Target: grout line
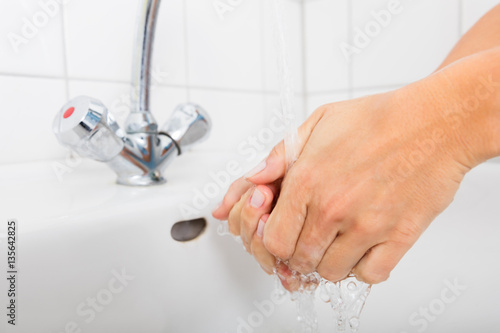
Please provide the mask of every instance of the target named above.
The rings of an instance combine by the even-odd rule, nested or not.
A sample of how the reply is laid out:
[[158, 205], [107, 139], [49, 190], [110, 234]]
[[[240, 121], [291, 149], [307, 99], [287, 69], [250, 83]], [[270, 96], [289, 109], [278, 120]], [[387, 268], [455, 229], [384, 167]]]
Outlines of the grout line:
[[[277, 91], [271, 91], [273, 90], [268, 91], [255, 89], [244, 89], [232, 88], [216, 87], [202, 86], [190, 85], [188, 88], [192, 90], [205, 90], [221, 92], [243, 93], [260, 94], [279, 94], [279, 92]], [[186, 86], [166, 85], [162, 85], [160, 86], [167, 87], [186, 88]]]
[[75, 77], [68, 77], [68, 80], [80, 81], [89, 82], [108, 83], [115, 84], [125, 84], [130, 85], [131, 83], [130, 81], [120, 80], [107, 79], [99, 78], [90, 78], [74, 76]]
[[300, 4], [301, 8], [301, 35], [302, 49], [301, 47], [302, 53], [302, 80], [303, 108], [302, 112], [304, 112], [302, 116], [304, 120], [307, 119], [308, 112], [307, 107], [308, 109], [308, 103], [309, 97], [308, 93], [307, 70], [308, 70], [307, 63], [307, 51], [306, 53], [307, 48], [306, 29], [306, 7], [305, 0], [302, 0]]
[[[352, 2], [353, 1], [349, 0], [347, 1], [348, 5], [347, 9], [348, 33], [348, 39], [350, 44], [354, 46], [353, 27], [354, 22], [353, 11], [353, 7]], [[354, 58], [351, 58], [351, 61], [348, 62], [348, 99], [352, 99], [354, 94], [353, 73], [353, 68]]]
[[[200, 86], [194, 85], [172, 84], [155, 84], [154, 86], [169, 88], [191, 89], [200, 90], [206, 90], [223, 92], [244, 93], [274, 94], [278, 94], [278, 91], [272, 90], [246, 89], [234, 88], [220, 87]], [[63, 76], [37, 75], [35, 74], [10, 73], [0, 72], [0, 77], [15, 77], [35, 79], [45, 79], [64, 80], [67, 79]], [[68, 77], [67, 80], [70, 81], [81, 81], [86, 82], [101, 83], [120, 84], [131, 85], [130, 81], [113, 80], [92, 78], [76, 77]]]
[[187, 1], [189, 0], [185, 0], [184, 2], [183, 0], [183, 14], [184, 18], [183, 23], [184, 47], [185, 68], [184, 69], [185, 73], [186, 91], [186, 95], [187, 101], [191, 101], [191, 90], [189, 76], [190, 78], [190, 73], [189, 68], [190, 64], [189, 57], [188, 34], [188, 24], [187, 5]]
[[[273, 95], [277, 95], [280, 93], [275, 90], [242, 89], [234, 88], [214, 87], [204, 86], [193, 86], [170, 84], [160, 84], [155, 86], [167, 88], [175, 88], [197, 90], [204, 90], [216, 92], [239, 93]], [[0, 77], [18, 77], [36, 79], [43, 79], [64, 80], [64, 77], [57, 76], [35, 75], [20, 74], [4, 73], [0, 73]], [[349, 88], [344, 89], [340, 88], [338, 89], [311, 91], [307, 93], [301, 92], [295, 93], [296, 96], [304, 96], [302, 97], [333, 93], [349, 93]], [[68, 77], [68, 81], [79, 81], [100, 83], [124, 84], [129, 85], [131, 82], [115, 80], [95, 79], [72, 77]], [[409, 83], [402, 83], [400, 84], [372, 86], [362, 86], [356, 87], [356, 90], [387, 89], [399, 88]]]
[[66, 100], [69, 100], [70, 96], [69, 82], [68, 69], [68, 54], [67, 41], [66, 34], [67, 30], [66, 28], [67, 26], [66, 21], [67, 23], [66, 10], [66, 4], [62, 4], [61, 13], [62, 31], [63, 57], [64, 79], [65, 83], [66, 95]]
[[0, 76], [9, 77], [20, 77], [24, 78], [43, 79], [66, 79], [64, 78], [66, 77], [62, 76], [40, 75], [34, 74], [14, 73], [2, 72], [0, 72]]

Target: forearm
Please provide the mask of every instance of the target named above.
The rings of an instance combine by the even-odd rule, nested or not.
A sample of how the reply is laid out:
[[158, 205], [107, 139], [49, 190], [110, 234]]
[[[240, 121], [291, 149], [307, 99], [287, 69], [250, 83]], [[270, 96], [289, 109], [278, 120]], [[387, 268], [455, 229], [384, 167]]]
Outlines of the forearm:
[[491, 10], [476, 23], [460, 40], [452, 51], [445, 60], [438, 70], [456, 61], [457, 60], [476, 53], [496, 47], [500, 46], [500, 4]]
[[417, 84], [428, 85], [435, 97], [436, 103], [438, 108], [437, 112], [443, 116], [447, 126], [451, 128], [456, 141], [469, 156], [470, 167], [472, 167], [486, 160], [500, 155], [500, 46], [462, 58]]

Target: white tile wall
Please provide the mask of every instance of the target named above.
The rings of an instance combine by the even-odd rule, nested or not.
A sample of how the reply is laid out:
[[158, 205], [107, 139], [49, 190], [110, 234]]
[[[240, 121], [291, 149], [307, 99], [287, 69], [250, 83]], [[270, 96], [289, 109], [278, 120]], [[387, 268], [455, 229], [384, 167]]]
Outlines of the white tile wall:
[[72, 78], [84, 78], [89, 79], [128, 82], [130, 78], [130, 71], [132, 60], [132, 48], [135, 29], [133, 24], [137, 8], [132, 1], [106, 0], [108, 1], [90, 0], [82, 1], [72, 0], [65, 7], [65, 31], [66, 37], [64, 41], [66, 45], [68, 76]]
[[499, 0], [462, 0], [462, 10], [463, 14], [462, 23], [462, 32], [466, 32], [469, 29], [488, 11], [495, 6], [499, 4]]
[[49, 10], [51, 16], [45, 13], [37, 1], [31, 0], [22, 1], [0, 1], [0, 74], [20, 74], [32, 76], [64, 77], [64, 56], [62, 39], [63, 33], [60, 6], [56, 6]]
[[[51, 131], [52, 116], [67, 99], [84, 93], [102, 99], [122, 122], [126, 114], [138, 0], [71, 0], [63, 7], [54, 0], [0, 1], [0, 98], [4, 107], [0, 136], [1, 148], [0, 163], [12, 163], [63, 157], [67, 152], [58, 145]], [[223, 14], [216, 10], [212, 0], [168, 0], [162, 4], [155, 45], [154, 70], [158, 75], [152, 95], [153, 112], [159, 123], [163, 123], [176, 105], [186, 101], [198, 102], [210, 112], [214, 121], [213, 136], [198, 149], [229, 150], [234, 153], [238, 144], [268, 124], [272, 110], [279, 106], [273, 8], [269, 0], [237, 1], [220, 0], [233, 7]], [[285, 0], [284, 24], [287, 35], [288, 55], [294, 84], [296, 108], [302, 118], [322, 104], [395, 88], [427, 75], [439, 64], [462, 33], [499, 1], [485, 0], [410, 1], [402, 0], [403, 12], [393, 17], [391, 23], [371, 39], [371, 43], [350, 61], [344, 57], [340, 47], [343, 43], [352, 43], [358, 28], [363, 28], [374, 19], [372, 12], [386, 9], [390, 0]], [[29, 34], [16, 50], [10, 39], [23, 34]]]
[[[304, 53], [307, 48], [304, 44], [303, 35], [304, 24], [303, 19], [303, 6], [301, 1], [290, 0], [284, 3], [284, 8], [285, 12], [282, 18], [283, 28], [285, 38], [286, 58], [289, 67], [292, 84], [296, 93], [302, 93], [304, 88], [303, 75], [303, 69]], [[265, 91], [278, 91], [280, 84], [278, 78], [278, 71], [277, 60], [280, 53], [277, 48], [277, 40], [278, 36], [276, 28], [276, 18], [274, 1], [262, 1], [261, 12], [262, 25], [261, 29], [263, 68], [264, 75], [263, 80]]]
[[195, 86], [258, 91], [262, 91], [262, 48], [260, 26], [261, 28], [260, 1], [243, 1], [232, 12], [226, 12], [222, 20], [214, 8], [214, 1], [200, 0], [186, 0], [187, 37], [189, 70], [189, 83]]
[[65, 100], [65, 85], [62, 79], [18, 77], [0, 76], [0, 88], [3, 107], [2, 114], [2, 121], [0, 125], [0, 139], [1, 145], [0, 164], [13, 163], [55, 158], [66, 155], [66, 150], [59, 145], [54, 135], [46, 134], [52, 132], [52, 123], [53, 117], [51, 115], [60, 108], [61, 101]]
[[306, 36], [306, 82], [308, 92], [323, 92], [347, 88], [349, 84], [349, 65], [339, 46], [343, 42], [349, 42], [349, 23], [350, 25], [349, 12], [350, 0], [341, 0], [337, 1], [325, 0], [320, 0], [307, 3], [304, 14], [306, 22], [305, 30]]
[[197, 149], [213, 149], [219, 151], [226, 151], [235, 152], [240, 144], [249, 137], [255, 135], [262, 126], [263, 122], [263, 103], [262, 94], [250, 92], [239, 92], [215, 91], [204, 89], [194, 89], [191, 93], [192, 100], [204, 106], [210, 113], [213, 123], [213, 127], [211, 137]]
[[[385, 18], [388, 11], [389, 0], [373, 0], [369, 2], [362, 0], [352, 0], [353, 10], [353, 36], [355, 41], [361, 39], [359, 31], [363, 30], [371, 41], [360, 53], [353, 58], [353, 85], [357, 88], [370, 87], [384, 85], [395, 85], [407, 83], [425, 77], [437, 68], [459, 38], [459, 7], [457, 1], [446, 1], [424, 0], [415, 1], [407, 0], [400, 0], [399, 14], [391, 14], [387, 19], [379, 19], [387, 22], [380, 25], [375, 18], [375, 13], [384, 13]], [[370, 33], [374, 33], [375, 37], [370, 37]], [[380, 18], [383, 14], [377, 14]]]
[[342, 92], [312, 93], [308, 94], [307, 99], [306, 108], [307, 106], [307, 114], [309, 115], [313, 113], [318, 107], [328, 104], [345, 100], [349, 99], [349, 95], [347, 91]]

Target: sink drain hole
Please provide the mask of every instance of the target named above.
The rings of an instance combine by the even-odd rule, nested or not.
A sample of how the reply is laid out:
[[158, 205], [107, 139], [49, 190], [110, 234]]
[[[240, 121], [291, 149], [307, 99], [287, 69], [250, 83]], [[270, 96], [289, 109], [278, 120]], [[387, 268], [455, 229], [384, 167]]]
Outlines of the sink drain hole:
[[171, 235], [174, 240], [181, 242], [187, 242], [195, 239], [199, 237], [203, 232], [206, 228], [207, 222], [204, 218], [195, 219], [191, 220], [178, 222], [173, 225], [171, 229]]

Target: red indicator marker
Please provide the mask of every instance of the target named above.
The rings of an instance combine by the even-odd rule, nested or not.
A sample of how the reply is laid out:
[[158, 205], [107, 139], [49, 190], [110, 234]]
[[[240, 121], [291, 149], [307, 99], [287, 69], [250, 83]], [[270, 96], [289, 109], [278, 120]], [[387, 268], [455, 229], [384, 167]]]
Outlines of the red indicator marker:
[[68, 108], [64, 113], [63, 116], [64, 119], [68, 118], [72, 115], [75, 110], [75, 108], [73, 107]]

